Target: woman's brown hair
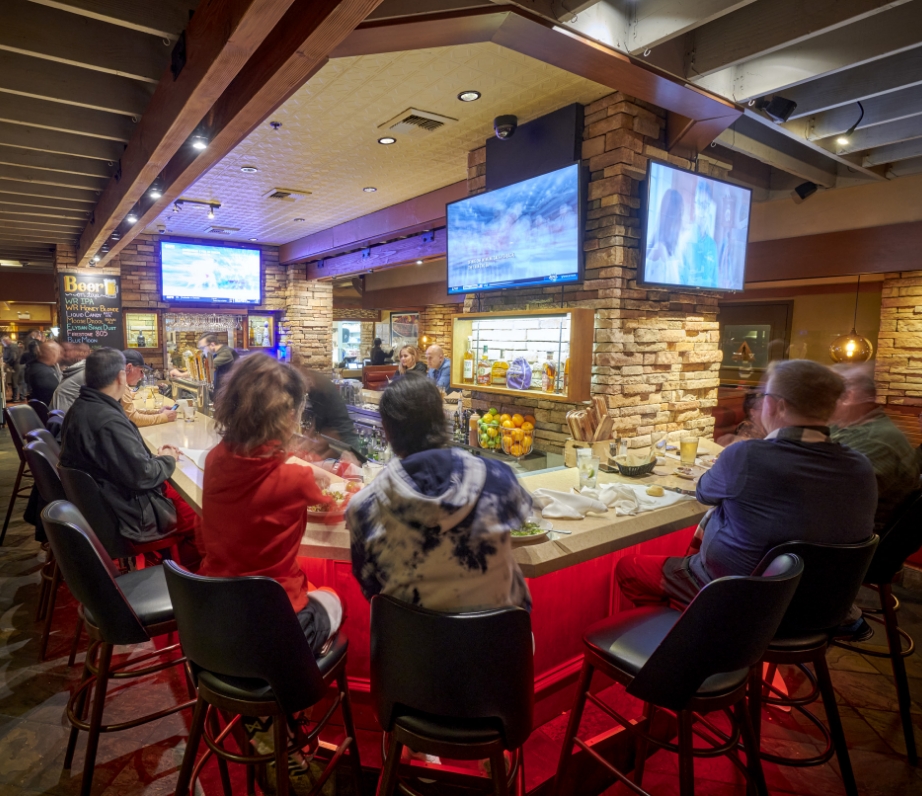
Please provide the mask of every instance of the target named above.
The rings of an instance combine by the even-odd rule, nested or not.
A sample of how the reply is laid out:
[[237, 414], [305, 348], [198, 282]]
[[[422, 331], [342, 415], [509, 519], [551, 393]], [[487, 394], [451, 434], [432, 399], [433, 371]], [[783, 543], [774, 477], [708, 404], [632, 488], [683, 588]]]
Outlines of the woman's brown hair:
[[238, 360], [227, 375], [215, 400], [214, 419], [218, 432], [227, 446], [238, 455], [249, 455], [256, 449], [268, 443], [276, 443], [279, 449], [284, 449], [296, 428], [306, 390], [304, 378], [296, 369], [285, 365], [263, 353], [254, 353]]

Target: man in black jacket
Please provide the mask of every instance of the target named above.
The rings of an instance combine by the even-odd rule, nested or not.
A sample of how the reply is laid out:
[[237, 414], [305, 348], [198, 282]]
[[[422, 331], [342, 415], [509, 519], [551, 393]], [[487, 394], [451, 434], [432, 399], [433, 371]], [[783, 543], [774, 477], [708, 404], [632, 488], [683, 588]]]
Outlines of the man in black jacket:
[[215, 334], [202, 335], [197, 344], [198, 348], [211, 357], [213, 372], [213, 378], [214, 396], [219, 392], [222, 381], [239, 357], [238, 352], [228, 345], [220, 342]]
[[58, 364], [61, 357], [61, 346], [54, 341], [47, 341], [39, 344], [36, 350], [36, 359], [27, 364], [26, 375], [26, 380], [31, 389], [30, 398], [41, 401], [50, 408], [54, 393], [61, 380], [61, 373]]
[[169, 445], [162, 446], [155, 457], [148, 451], [137, 427], [129, 421], [119, 401], [127, 388], [126, 361], [121, 351], [102, 347], [87, 357], [85, 368], [85, 384], [65, 417], [62, 430], [61, 466], [79, 469], [89, 473], [100, 487], [103, 497], [118, 519], [120, 534], [135, 542], [149, 542], [174, 533], [184, 534], [187, 538], [181, 549], [182, 562], [194, 566], [196, 555], [192, 538], [194, 513], [166, 481], [175, 470], [179, 450]]

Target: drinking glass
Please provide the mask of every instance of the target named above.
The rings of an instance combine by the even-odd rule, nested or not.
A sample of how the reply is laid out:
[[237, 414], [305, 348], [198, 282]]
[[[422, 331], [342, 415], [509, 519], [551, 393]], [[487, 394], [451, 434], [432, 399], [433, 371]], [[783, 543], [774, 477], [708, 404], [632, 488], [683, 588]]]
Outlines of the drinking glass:
[[195, 416], [195, 407], [192, 401], [187, 399], [185, 402], [181, 403], [181, 407], [184, 422], [194, 422]]
[[694, 465], [697, 454], [698, 444], [698, 436], [686, 435], [680, 438], [680, 460], [683, 465]]
[[579, 475], [579, 486], [581, 490], [583, 487], [596, 488], [597, 484], [597, 477], [600, 459], [596, 456], [584, 456], [579, 458], [577, 464]]

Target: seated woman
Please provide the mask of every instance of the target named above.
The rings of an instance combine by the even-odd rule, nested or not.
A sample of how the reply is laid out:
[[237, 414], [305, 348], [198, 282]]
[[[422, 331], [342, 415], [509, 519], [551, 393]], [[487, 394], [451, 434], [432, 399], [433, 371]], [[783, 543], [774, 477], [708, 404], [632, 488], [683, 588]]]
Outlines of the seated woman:
[[738, 424], [733, 433], [723, 435], [715, 442], [724, 447], [739, 441], [751, 439], [764, 439], [767, 433], [761, 423], [760, 417], [762, 393], [756, 390], [748, 390], [744, 397], [743, 407], [744, 420]]
[[352, 568], [365, 597], [382, 593], [427, 609], [449, 612], [474, 611], [506, 606], [531, 607], [531, 598], [520, 569], [513, 558], [510, 531], [518, 529], [531, 514], [532, 500], [505, 463], [481, 458], [451, 446], [439, 388], [430, 379], [401, 378], [386, 389], [379, 405], [385, 435], [396, 455], [368, 486], [353, 497], [345, 517], [351, 533]]
[[414, 346], [410, 345], [406, 345], [401, 348], [399, 352], [399, 363], [396, 377], [405, 375], [410, 372], [414, 372], [426, 377], [427, 371], [427, 365], [420, 361], [418, 349]]
[[273, 578], [284, 587], [314, 655], [318, 655], [328, 640], [337, 632], [342, 620], [342, 603], [333, 590], [313, 588], [296, 560], [306, 521], [307, 506], [327, 502], [311, 467], [290, 458], [288, 449], [297, 430], [306, 389], [301, 373], [260, 352], [240, 359], [229, 372], [215, 406], [215, 424], [223, 440], [207, 455], [203, 486], [203, 512], [200, 543], [204, 557], [200, 574], [217, 577], [262, 575]]

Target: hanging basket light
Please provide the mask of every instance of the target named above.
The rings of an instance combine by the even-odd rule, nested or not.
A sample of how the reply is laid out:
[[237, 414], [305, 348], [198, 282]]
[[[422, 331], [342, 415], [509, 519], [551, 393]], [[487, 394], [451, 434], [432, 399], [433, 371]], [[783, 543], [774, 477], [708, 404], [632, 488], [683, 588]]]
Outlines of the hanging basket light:
[[836, 363], [859, 363], [868, 361], [873, 354], [873, 346], [871, 342], [857, 333], [856, 328], [858, 301], [858, 297], [860, 289], [860, 273], [856, 289], [853, 325], [850, 332], [835, 339], [830, 346], [829, 350], [831, 359]]

